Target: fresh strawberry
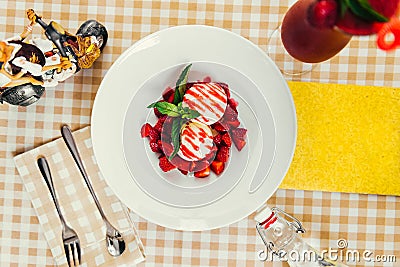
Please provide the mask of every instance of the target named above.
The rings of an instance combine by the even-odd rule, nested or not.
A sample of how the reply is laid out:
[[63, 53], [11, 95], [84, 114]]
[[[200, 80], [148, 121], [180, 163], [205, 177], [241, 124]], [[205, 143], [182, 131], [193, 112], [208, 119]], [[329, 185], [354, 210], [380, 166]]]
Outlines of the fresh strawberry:
[[186, 170], [178, 169], [183, 175], [187, 175], [188, 173], [188, 171]]
[[218, 151], [215, 159], [218, 161], [225, 162], [227, 162], [229, 159], [230, 152], [230, 148], [226, 146], [221, 146]]
[[240, 122], [237, 118], [236, 120], [230, 121], [225, 122], [230, 126], [231, 130], [233, 128], [238, 128], [240, 126]]
[[238, 150], [241, 151], [245, 145], [246, 143], [245, 138], [246, 140], [247, 130], [247, 129], [242, 128], [232, 129], [232, 138], [233, 142]]
[[186, 171], [189, 171], [191, 166], [191, 162], [189, 161], [187, 161], [181, 158], [181, 157], [177, 155], [171, 159], [171, 163], [175, 165], [178, 169]]
[[209, 153], [204, 157], [204, 160], [210, 163], [215, 157], [216, 155], [216, 153], [218, 149], [216, 145], [214, 145], [211, 149]]
[[157, 141], [150, 141], [149, 145], [150, 145], [151, 150], [156, 153], [162, 152], [161, 146], [160, 146], [158, 141], [161, 141], [159, 140]]
[[148, 123], [144, 123], [146, 124], [142, 125], [141, 130], [141, 136], [142, 138], [147, 137], [149, 136], [150, 132], [150, 131], [153, 127]]
[[213, 137], [213, 139], [214, 143], [218, 146], [220, 146], [222, 142], [222, 135], [218, 133], [218, 134]]
[[234, 99], [233, 98], [229, 98], [228, 100], [228, 104], [231, 108], [237, 112], [237, 108], [239, 103]]
[[219, 175], [223, 172], [225, 167], [225, 163], [223, 162], [218, 161], [214, 160], [211, 164], [210, 167], [213, 172], [217, 175]]
[[211, 125], [212, 128], [219, 132], [224, 132], [228, 130], [229, 128], [225, 125], [224, 125], [222, 121], [219, 121]]
[[208, 166], [202, 170], [198, 171], [195, 172], [194, 175], [196, 178], [204, 178], [209, 176], [210, 174], [210, 166]]
[[160, 138], [160, 132], [159, 132], [153, 128], [151, 130], [150, 128], [149, 135], [150, 142], [157, 142]]
[[167, 172], [176, 168], [176, 166], [169, 162], [167, 158], [164, 156], [159, 159], [159, 167], [160, 167], [162, 171]]
[[161, 142], [161, 146], [160, 146], [164, 154], [167, 156], [171, 155], [174, 149], [173, 148], [172, 144], [158, 140]]
[[167, 117], [166, 115], [162, 115], [161, 118], [160, 116], [157, 122], [154, 126], [153, 128], [158, 132], [161, 133], [163, 125]]
[[175, 94], [175, 90], [173, 88], [169, 87], [167, 87], [162, 94], [163, 99], [168, 102], [170, 101], [168, 101], [170, 98], [170, 96]]
[[228, 99], [229, 99], [231, 95], [230, 96], [230, 92], [228, 84], [220, 82], [216, 83], [221, 86], [221, 87], [224, 91]]
[[308, 20], [310, 24], [318, 28], [331, 28], [334, 26], [338, 16], [338, 5], [336, 1], [334, 0], [319, 0], [321, 1], [316, 1], [312, 4], [309, 6], [308, 13]]
[[189, 171], [192, 172], [196, 172], [204, 169], [211, 164], [208, 161], [204, 160], [198, 160], [200, 161], [195, 161], [191, 162], [191, 165]]
[[232, 145], [232, 141], [230, 136], [228, 132], [224, 133], [222, 136], [222, 140], [225, 145], [229, 147]]

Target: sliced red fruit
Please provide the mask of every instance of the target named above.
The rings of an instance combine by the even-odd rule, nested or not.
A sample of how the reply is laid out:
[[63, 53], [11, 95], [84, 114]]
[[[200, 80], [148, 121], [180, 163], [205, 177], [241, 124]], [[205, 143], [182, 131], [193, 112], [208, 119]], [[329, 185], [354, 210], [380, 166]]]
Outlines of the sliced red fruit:
[[186, 170], [178, 169], [183, 175], [187, 175], [188, 173], [188, 171]]
[[204, 157], [204, 160], [210, 163], [215, 157], [216, 155], [216, 153], [218, 149], [216, 145], [214, 145], [211, 149], [209, 153]]
[[228, 101], [228, 105], [237, 112], [237, 108], [239, 103], [234, 99], [233, 98], [229, 98]]
[[233, 121], [229, 121], [225, 122], [231, 127], [229, 128], [236, 128], [240, 126], [240, 121], [238, 120], [234, 120]]
[[223, 172], [225, 167], [225, 163], [224, 162], [216, 161], [216, 160], [212, 162], [210, 166], [211, 170], [217, 175], [219, 175]]
[[207, 161], [205, 160], [201, 160], [199, 161], [195, 161], [191, 162], [191, 164], [189, 170], [189, 171], [194, 172], [199, 171], [204, 169], [211, 164]]
[[213, 137], [213, 139], [214, 143], [218, 146], [220, 146], [222, 142], [222, 135], [218, 133], [218, 134]]
[[142, 125], [141, 130], [141, 136], [142, 138], [147, 137], [149, 136], [150, 132], [150, 131], [153, 127], [148, 123], [144, 123], [146, 124]]
[[162, 171], [167, 172], [172, 170], [176, 168], [177, 167], [170, 162], [169, 163], [168, 159], [164, 156], [159, 159], [159, 167], [160, 167]]
[[200, 171], [198, 171], [194, 172], [194, 176], [197, 178], [205, 178], [209, 176], [210, 174], [210, 166], [207, 166], [207, 167]]
[[219, 132], [224, 132], [228, 130], [229, 128], [227, 126], [223, 125], [221, 121], [220, 121], [218, 122], [217, 122], [211, 125], [212, 128]]
[[150, 141], [149, 145], [150, 145], [151, 150], [156, 153], [162, 152], [161, 146], [160, 145], [158, 141], [161, 141], [159, 140], [157, 141]]
[[230, 150], [230, 148], [226, 146], [221, 146], [219, 149], [215, 158], [217, 161], [226, 162], [229, 160]]
[[150, 142], [158, 142], [156, 141], [160, 140], [160, 132], [159, 132], [153, 128], [149, 130], [149, 136]]
[[169, 102], [168, 100], [170, 99], [171, 95], [174, 95], [175, 93], [175, 89], [171, 88], [172, 87], [167, 87], [162, 94], [162, 96], [164, 100]]
[[164, 142], [160, 140], [161, 144], [161, 148], [164, 154], [167, 156], [171, 155], [174, 149], [173, 148], [172, 144], [165, 142]]
[[166, 115], [162, 115], [161, 118], [160, 116], [157, 122], [154, 126], [153, 128], [158, 132], [161, 133], [163, 125], [167, 117]]
[[180, 156], [176, 155], [175, 157], [171, 159], [171, 163], [175, 165], [177, 168], [182, 170], [189, 171], [191, 167], [191, 164], [192, 162], [184, 160]]
[[316, 1], [312, 4], [310, 6], [308, 10], [308, 15], [307, 17], [310, 24], [318, 28], [330, 28], [334, 26], [337, 19], [338, 13], [338, 5], [336, 1], [334, 0], [319, 0], [321, 1]]
[[222, 136], [222, 140], [225, 145], [229, 147], [232, 145], [232, 141], [230, 136], [228, 132], [224, 133]]
[[232, 138], [233, 142], [238, 150], [241, 151], [246, 144], [246, 141], [245, 141], [247, 133], [247, 129], [242, 128], [232, 129]]
[[237, 120], [238, 118], [238, 112], [236, 111], [228, 105], [223, 116], [224, 120], [230, 121]]

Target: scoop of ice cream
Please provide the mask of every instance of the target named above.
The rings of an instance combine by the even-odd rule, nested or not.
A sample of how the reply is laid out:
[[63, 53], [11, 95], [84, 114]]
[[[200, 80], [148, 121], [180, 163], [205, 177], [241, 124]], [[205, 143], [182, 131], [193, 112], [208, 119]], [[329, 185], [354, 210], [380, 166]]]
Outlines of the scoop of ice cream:
[[181, 158], [190, 161], [196, 161], [204, 158], [208, 154], [209, 154], [213, 146], [213, 136], [211, 130], [209, 126], [199, 122], [193, 121], [189, 121], [182, 127], [181, 132], [180, 139], [181, 137], [180, 148], [178, 154]]
[[210, 125], [220, 120], [224, 113], [227, 106], [227, 96], [223, 88], [217, 83], [196, 83], [191, 87], [187, 90], [183, 98], [182, 106], [198, 111], [202, 115], [199, 117], [195, 119], [200, 122], [205, 124]]

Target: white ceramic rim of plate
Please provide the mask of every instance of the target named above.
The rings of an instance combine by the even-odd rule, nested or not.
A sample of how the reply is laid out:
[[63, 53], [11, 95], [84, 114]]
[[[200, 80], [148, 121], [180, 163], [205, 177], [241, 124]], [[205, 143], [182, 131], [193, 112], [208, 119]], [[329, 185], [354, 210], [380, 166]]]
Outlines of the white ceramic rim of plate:
[[[213, 80], [227, 83], [231, 89], [231, 94], [239, 103], [239, 118], [242, 122], [241, 127], [248, 129], [247, 144], [240, 153], [234, 145], [231, 149], [231, 157], [224, 172], [217, 178], [212, 172], [209, 178], [212, 182], [208, 183], [207, 178], [203, 179], [184, 177], [177, 169], [167, 173], [163, 173], [158, 166], [157, 156], [149, 148], [149, 141], [139, 137], [139, 132], [149, 112], [146, 106], [150, 103], [160, 98], [161, 92], [168, 86], [172, 86], [168, 82], [175, 80], [186, 64], [178, 64], [156, 74], [146, 80], [133, 96], [125, 115], [123, 136], [125, 160], [132, 177], [142, 190], [160, 202], [177, 207], [190, 208], [207, 205], [225, 196], [239, 183], [242, 176], [247, 175], [253, 177], [257, 174], [260, 182], [267, 175], [273, 163], [275, 152], [275, 123], [268, 103], [255, 84], [243, 74], [228, 66], [212, 62], [192, 62], [188, 81], [200, 80], [209, 75]], [[181, 179], [186, 182], [191, 181], [201, 186], [194, 187], [182, 187], [167, 180]], [[251, 166], [257, 166], [256, 169], [247, 169], [249, 161], [256, 161], [251, 162]], [[144, 153], [151, 158], [146, 161], [142, 161]], [[262, 159], [265, 166], [258, 165]], [[150, 112], [155, 120], [154, 113]], [[137, 133], [136, 137], [131, 133]]]
[[[261, 49], [248, 40], [230, 31], [210, 26], [196, 25], [186, 25], [167, 28], [152, 34], [136, 42], [117, 59], [104, 78], [97, 93], [92, 112], [91, 125], [93, 148], [100, 170], [111, 188], [120, 199], [131, 209], [139, 215], [154, 223], [170, 228], [182, 230], [205, 230], [217, 228], [230, 224], [246, 217], [263, 205], [275, 191], [283, 179], [289, 167], [293, 157], [296, 140], [297, 129], [295, 108], [291, 94], [286, 82], [277, 67]], [[169, 206], [155, 200], [142, 191], [131, 178], [129, 171], [124, 161], [122, 136], [124, 115], [129, 104], [131, 97], [143, 81], [155, 73], [170, 66], [191, 61], [211, 61], [229, 66], [243, 73], [258, 86], [269, 103], [276, 125], [276, 151], [275, 160], [265, 182], [253, 193], [249, 195], [248, 188], [251, 180], [242, 179], [241, 183], [247, 181], [247, 185], [237, 186], [223, 198], [209, 205], [187, 209]], [[125, 73], [124, 78], [131, 77], [131, 81], [121, 84], [114, 84], [115, 80], [110, 76], [134, 70], [135, 73]], [[137, 68], [122, 69], [127, 60]], [[179, 54], [165, 53], [170, 50], [175, 50]], [[133, 61], [129, 61], [130, 57], [134, 57]]]

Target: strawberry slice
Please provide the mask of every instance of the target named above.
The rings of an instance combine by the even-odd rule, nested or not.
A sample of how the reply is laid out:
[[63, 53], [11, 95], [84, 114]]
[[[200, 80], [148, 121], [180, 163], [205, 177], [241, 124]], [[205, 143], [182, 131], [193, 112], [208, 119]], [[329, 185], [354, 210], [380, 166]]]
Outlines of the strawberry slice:
[[209, 176], [210, 174], [210, 166], [207, 166], [207, 167], [200, 171], [196, 171], [194, 174], [195, 177], [198, 178], [205, 178]]
[[222, 124], [222, 121], [218, 121], [220, 122], [217, 122], [211, 125], [212, 128], [219, 132], [226, 132], [228, 129], [228, 127]]
[[171, 95], [174, 95], [175, 94], [175, 90], [173, 88], [169, 87], [167, 87], [162, 94], [163, 99], [168, 102], [169, 102], [168, 100], [170, 99]]
[[222, 142], [222, 135], [218, 133], [218, 134], [213, 137], [213, 139], [214, 143], [218, 146], [220, 146]]
[[191, 164], [192, 162], [184, 160], [180, 156], [176, 155], [175, 157], [171, 159], [171, 163], [177, 167], [177, 168], [181, 170], [188, 171], [190, 170]]
[[232, 145], [232, 141], [230, 136], [228, 132], [227, 132], [221, 136], [223, 137], [221, 138], [224, 144], [229, 147]]
[[141, 130], [141, 136], [142, 138], [147, 137], [149, 136], [150, 132], [150, 131], [153, 127], [148, 123], [144, 123], [146, 124], [142, 125]]
[[234, 99], [233, 98], [229, 98], [228, 100], [228, 104], [231, 108], [237, 112], [237, 108], [239, 103]]
[[165, 156], [162, 156], [159, 160], [159, 167], [160, 167], [162, 171], [167, 172], [172, 170], [176, 168], [177, 167], [170, 162], [168, 160]]
[[232, 138], [233, 142], [238, 150], [241, 151], [246, 144], [246, 141], [245, 141], [247, 133], [247, 129], [242, 128], [232, 129]]
[[221, 146], [218, 151], [215, 159], [218, 161], [225, 162], [227, 162], [229, 159], [230, 152], [230, 148], [226, 146]]
[[150, 140], [150, 142], [158, 142], [156, 141], [160, 140], [160, 132], [159, 132], [155, 129], [153, 128], [149, 130], [149, 134], [148, 136]]
[[231, 127], [229, 128], [238, 128], [240, 125], [240, 121], [238, 120], [234, 120], [233, 121], [229, 121], [225, 122]]
[[163, 125], [167, 117], [166, 115], [162, 115], [161, 118], [160, 116], [157, 122], [154, 126], [153, 128], [158, 132], [161, 133]]
[[225, 163], [224, 162], [216, 161], [216, 160], [212, 162], [210, 166], [211, 170], [217, 175], [219, 175], [223, 172], [225, 167]]
[[160, 145], [158, 141], [161, 141], [159, 140], [157, 141], [150, 141], [149, 145], [150, 145], [151, 150], [156, 153], [158, 153], [162, 152], [161, 146]]

